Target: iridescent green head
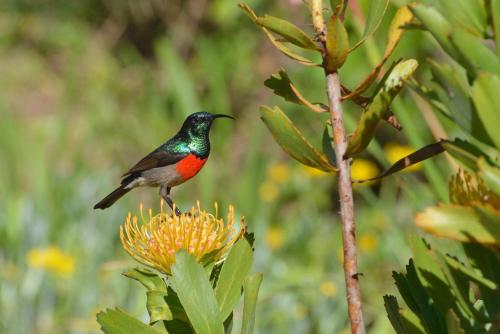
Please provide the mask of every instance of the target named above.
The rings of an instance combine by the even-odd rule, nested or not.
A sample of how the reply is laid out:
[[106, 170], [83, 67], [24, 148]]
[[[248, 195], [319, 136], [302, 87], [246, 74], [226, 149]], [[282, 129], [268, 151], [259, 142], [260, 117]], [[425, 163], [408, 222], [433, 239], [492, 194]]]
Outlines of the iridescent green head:
[[184, 122], [182, 127], [179, 133], [186, 133], [190, 138], [197, 137], [203, 137], [207, 136], [211, 127], [213, 120], [224, 117], [234, 119], [232, 116], [221, 114], [212, 114], [207, 112], [201, 111], [203, 112], [197, 112], [190, 115], [187, 118]]

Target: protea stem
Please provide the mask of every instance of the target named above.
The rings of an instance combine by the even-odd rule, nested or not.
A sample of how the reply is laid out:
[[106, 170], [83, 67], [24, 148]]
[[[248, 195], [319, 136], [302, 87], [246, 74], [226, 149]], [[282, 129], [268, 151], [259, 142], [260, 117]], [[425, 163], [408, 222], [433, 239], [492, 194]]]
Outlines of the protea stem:
[[331, 73], [326, 75], [326, 81], [329, 104], [329, 109], [333, 130], [333, 147], [335, 151], [338, 171], [338, 186], [340, 201], [342, 229], [343, 250], [344, 258], [344, 271], [346, 286], [348, 309], [351, 327], [351, 333], [361, 334], [365, 333], [362, 311], [361, 298], [359, 284], [359, 276], [357, 268], [357, 259], [353, 196], [349, 162], [344, 156], [347, 148], [347, 143], [343, 121], [343, 115], [341, 100], [340, 83], [338, 73]]
[[[333, 130], [333, 140], [332, 145], [334, 149], [336, 157], [338, 172], [338, 184], [341, 212], [342, 233], [344, 262], [344, 271], [346, 286], [348, 309], [351, 328], [351, 333], [356, 334], [364, 334], [365, 330], [362, 312], [361, 296], [359, 285], [359, 276], [357, 268], [357, 262], [353, 195], [350, 171], [349, 160], [344, 158], [347, 147], [347, 141], [343, 119], [343, 112], [341, 98], [341, 86], [338, 73], [326, 73], [326, 87], [327, 91], [330, 116]], [[314, 28], [318, 36], [321, 36], [320, 40], [326, 55], [325, 30], [322, 14], [322, 0], [311, 0], [310, 4]], [[345, 0], [341, 12], [340, 20], [343, 20], [348, 1]]]

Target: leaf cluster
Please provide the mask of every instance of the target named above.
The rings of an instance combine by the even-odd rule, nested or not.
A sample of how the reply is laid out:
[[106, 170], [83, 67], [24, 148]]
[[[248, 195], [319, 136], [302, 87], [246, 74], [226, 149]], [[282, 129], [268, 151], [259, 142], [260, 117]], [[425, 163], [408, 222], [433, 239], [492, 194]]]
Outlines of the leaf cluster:
[[407, 308], [400, 307], [396, 297], [388, 295], [384, 296], [385, 306], [390, 322], [397, 333], [497, 333], [500, 329], [497, 319], [500, 313], [500, 259], [498, 251], [487, 247], [479, 243], [462, 243], [459, 257], [447, 254], [437, 248], [430, 246], [424, 239], [412, 238], [413, 258], [409, 262], [404, 273], [393, 272], [393, 277], [399, 292], [406, 304]]
[[119, 309], [102, 311], [97, 315], [97, 319], [103, 331], [108, 334], [129, 333], [164, 333], [199, 334], [212, 333], [217, 334], [230, 333], [233, 325], [233, 312], [243, 292], [244, 298], [242, 327], [241, 334], [253, 333], [257, 296], [263, 274], [250, 274], [253, 257], [253, 250], [246, 238], [237, 242], [232, 248], [224, 262], [219, 264], [209, 263], [204, 265], [197, 262], [195, 258], [185, 251], [181, 251], [176, 254], [176, 262], [173, 267], [171, 276], [163, 277], [156, 273], [147, 269], [139, 268], [128, 271], [124, 275], [141, 283], [147, 290], [147, 300], [146, 304], [149, 317], [149, 325]]
[[390, 320], [397, 333], [496, 333], [500, 332], [500, 221], [500, 167], [497, 162], [500, 149], [500, 139], [498, 130], [500, 103], [497, 91], [500, 86], [500, 44], [498, 39], [500, 22], [500, 1], [495, 0], [484, 2], [438, 0], [433, 5], [411, 4], [410, 9], [417, 19], [414, 27], [429, 32], [447, 55], [441, 62], [429, 60], [432, 81], [411, 85], [443, 117], [450, 119], [461, 130], [463, 138], [442, 142], [441, 146], [450, 154], [462, 169], [452, 178], [449, 188], [450, 203], [442, 203], [435, 207], [427, 208], [416, 216], [416, 224], [425, 231], [436, 236], [453, 240], [460, 254], [453, 256], [429, 245], [421, 240], [413, 240], [413, 257], [406, 269], [406, 273], [394, 273], [394, 278], [399, 291], [408, 308], [401, 308], [394, 296], [384, 296], [386, 309]]
[[[364, 43], [379, 27], [388, 6], [388, 0], [370, 1], [365, 29], [360, 39], [351, 47], [343, 16], [346, 4], [342, 1], [333, 1], [329, 18], [325, 25], [322, 21], [318, 24], [324, 29], [312, 37], [294, 24], [283, 19], [267, 15], [259, 16], [246, 4], [239, 5], [255, 24], [260, 27], [275, 47], [285, 55], [303, 65], [321, 67], [326, 74], [337, 72], [343, 65], [351, 53]], [[405, 25], [409, 24], [414, 17], [408, 6], [403, 6], [395, 13], [387, 34], [387, 42], [384, 54], [379, 63], [353, 88], [342, 87], [342, 101], [351, 100], [364, 110], [353, 134], [349, 136], [347, 150], [343, 158], [348, 158], [363, 152], [374, 137], [381, 120], [387, 120], [399, 130], [398, 123], [390, 108], [392, 102], [414, 73], [419, 64], [413, 59], [398, 59], [383, 72], [384, 66], [402, 37]], [[335, 159], [331, 146], [331, 125], [328, 121], [325, 125], [322, 150], [315, 148], [288, 116], [278, 107], [261, 106], [260, 111], [261, 117], [276, 141], [292, 158], [305, 165], [327, 172], [336, 172]], [[316, 113], [329, 112], [329, 108], [325, 103], [309, 101], [301, 92], [284, 69], [281, 69], [263, 83], [277, 95], [289, 102], [300, 105]], [[380, 177], [396, 172], [410, 165], [426, 159], [442, 151], [442, 147], [438, 144], [434, 150], [425, 150], [413, 158], [398, 163]], [[300, 51], [318, 52], [323, 60], [319, 65]], [[315, 14], [314, 1], [311, 1], [311, 12], [314, 24]], [[370, 88], [373, 93], [369, 96], [363, 96]]]

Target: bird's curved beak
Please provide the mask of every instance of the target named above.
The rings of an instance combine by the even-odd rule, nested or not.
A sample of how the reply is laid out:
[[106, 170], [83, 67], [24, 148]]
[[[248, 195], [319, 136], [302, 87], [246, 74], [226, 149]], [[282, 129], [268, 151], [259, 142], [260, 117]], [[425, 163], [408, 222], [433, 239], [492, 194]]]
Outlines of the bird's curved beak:
[[213, 117], [214, 119], [219, 118], [229, 118], [235, 120], [235, 118], [229, 115], [223, 114], [214, 114]]

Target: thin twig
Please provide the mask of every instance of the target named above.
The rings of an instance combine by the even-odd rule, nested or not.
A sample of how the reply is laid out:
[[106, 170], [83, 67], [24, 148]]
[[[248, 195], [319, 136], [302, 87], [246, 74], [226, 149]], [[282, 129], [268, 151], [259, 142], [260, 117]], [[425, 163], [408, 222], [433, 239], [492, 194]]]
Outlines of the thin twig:
[[[357, 268], [357, 261], [353, 196], [349, 162], [344, 156], [347, 148], [347, 141], [343, 119], [341, 87], [338, 72], [326, 73], [326, 86], [328, 98], [329, 109], [333, 131], [333, 141], [332, 145], [335, 151], [338, 171], [338, 183], [341, 213], [343, 247], [344, 259], [344, 270], [346, 285], [348, 309], [352, 334], [364, 334], [365, 330], [362, 312], [361, 297], [359, 285], [359, 274]], [[322, 8], [322, 0], [311, 0], [311, 10], [316, 33], [325, 36], [324, 29], [323, 17], [318, 17], [318, 8]], [[326, 49], [326, 46], [324, 42], [322, 47]], [[347, 1], [343, 4], [347, 7]]]
[[359, 282], [359, 274], [357, 268], [357, 259], [353, 196], [350, 172], [349, 160], [344, 160], [343, 158], [347, 148], [347, 142], [343, 120], [340, 87], [340, 83], [338, 73], [331, 73], [326, 75], [327, 85], [327, 91], [329, 103], [329, 108], [333, 130], [334, 148], [336, 157], [338, 172], [338, 185], [340, 201], [342, 229], [344, 260], [344, 271], [346, 284], [348, 308], [351, 325], [351, 333], [361, 334], [365, 332], [363, 320]]

